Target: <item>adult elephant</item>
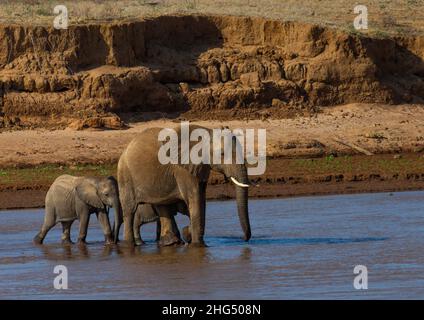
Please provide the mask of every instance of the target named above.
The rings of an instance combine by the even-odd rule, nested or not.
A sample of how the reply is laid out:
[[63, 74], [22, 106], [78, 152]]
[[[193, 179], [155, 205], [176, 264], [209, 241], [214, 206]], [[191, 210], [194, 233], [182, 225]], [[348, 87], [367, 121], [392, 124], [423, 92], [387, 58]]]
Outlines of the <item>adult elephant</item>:
[[[134, 240], [133, 228], [134, 224], [134, 217], [139, 204], [152, 204], [159, 209], [183, 201], [187, 206], [190, 216], [191, 245], [198, 246], [204, 246], [206, 191], [207, 183], [211, 169], [222, 173], [236, 184], [236, 194], [239, 218], [244, 234], [244, 240], [248, 241], [251, 236], [251, 232], [248, 211], [248, 189], [249, 183], [245, 164], [209, 164], [205, 163], [195, 164], [191, 162], [187, 164], [161, 164], [158, 157], [159, 151], [165, 142], [160, 142], [158, 138], [162, 128], [148, 128], [131, 141], [121, 156], [118, 165], [118, 183], [120, 192], [124, 224], [124, 241], [133, 244]], [[175, 230], [173, 224], [173, 217], [169, 217], [167, 210], [159, 210], [161, 225], [161, 238], [165, 238]], [[185, 151], [181, 151], [181, 128], [177, 128], [175, 132], [179, 141], [179, 156], [184, 156]], [[196, 126], [190, 126], [190, 133], [195, 129], [202, 129], [208, 131], [209, 136], [213, 136], [212, 130]]]

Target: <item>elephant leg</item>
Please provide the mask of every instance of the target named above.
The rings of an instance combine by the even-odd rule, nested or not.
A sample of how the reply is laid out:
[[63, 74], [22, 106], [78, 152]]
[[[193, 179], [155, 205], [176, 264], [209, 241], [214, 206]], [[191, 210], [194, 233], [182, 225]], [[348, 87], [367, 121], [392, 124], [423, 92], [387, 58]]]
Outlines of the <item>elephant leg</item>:
[[61, 239], [62, 239], [62, 244], [73, 244], [70, 237], [70, 232], [73, 221], [65, 221], [61, 223], [63, 231]]
[[121, 188], [120, 191], [121, 204], [122, 208], [124, 227], [124, 237], [123, 239], [128, 245], [133, 246], [135, 242], [134, 239], [134, 230], [133, 232], [134, 218], [138, 204], [134, 202], [134, 196], [131, 192], [126, 189], [128, 188]]
[[154, 241], [158, 242], [160, 241], [161, 231], [161, 223], [159, 218], [157, 221], [156, 237], [156, 240]]
[[79, 215], [80, 219], [80, 226], [79, 230], [78, 243], [81, 244], [85, 244], [86, 242], [87, 231], [88, 227], [89, 221], [90, 216], [87, 208], [87, 212], [83, 212], [85, 213]]
[[97, 218], [102, 228], [104, 235], [106, 244], [113, 244], [114, 242], [113, 238], [110, 224], [109, 219], [107, 212], [101, 211], [100, 210], [97, 214]]
[[204, 242], [205, 220], [205, 208], [206, 200], [205, 193], [203, 189], [206, 189], [202, 186], [199, 187], [199, 192], [195, 192], [189, 196], [188, 203], [188, 207], [190, 215], [191, 246], [206, 246]]
[[141, 205], [138, 205], [138, 207], [135, 214], [133, 226], [134, 239], [135, 243], [137, 246], [145, 244], [145, 243], [142, 239], [140, 233], [140, 229], [143, 223], [142, 222]]
[[46, 235], [50, 229], [56, 225], [55, 212], [54, 208], [48, 207], [46, 205], [46, 211], [43, 224], [38, 234], [33, 238], [33, 242], [36, 244], [42, 244]]
[[182, 240], [181, 235], [179, 230], [178, 227], [178, 226], [175, 219], [175, 215], [174, 214], [171, 218], [172, 228], [172, 232], [181, 242]]
[[[182, 233], [184, 241], [188, 243], [191, 243], [191, 237], [190, 226], [185, 226]], [[182, 202], [178, 204], [177, 208], [178, 212], [179, 212], [185, 215], [190, 219], [190, 215], [187, 207], [185, 203], [183, 202]]]
[[179, 232], [177, 227], [177, 233], [175, 233], [175, 229], [176, 225], [174, 218], [174, 210], [170, 206], [162, 205], [160, 206], [155, 206], [156, 209], [160, 218], [161, 229], [160, 232], [160, 238], [159, 245], [164, 246], [168, 246], [176, 244], [181, 244], [182, 242], [179, 236]]
[[189, 226], [185, 226], [183, 229], [183, 237], [184, 241], [188, 242], [186, 243], [191, 243], [191, 235], [190, 228]]
[[123, 207], [124, 231], [124, 241], [132, 245], [135, 243], [134, 238], [133, 230], [134, 216], [134, 212], [135, 211], [125, 205]]

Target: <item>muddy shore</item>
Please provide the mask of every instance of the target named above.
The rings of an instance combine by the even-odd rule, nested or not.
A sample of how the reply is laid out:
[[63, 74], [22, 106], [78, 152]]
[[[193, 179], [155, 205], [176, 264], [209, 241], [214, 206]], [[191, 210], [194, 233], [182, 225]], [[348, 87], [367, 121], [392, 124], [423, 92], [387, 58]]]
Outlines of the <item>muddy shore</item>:
[[[362, 155], [303, 159], [292, 159], [278, 158], [268, 160], [267, 170], [265, 175], [250, 178], [255, 185], [250, 188], [250, 198], [260, 198], [283, 197], [374, 192], [387, 192], [419, 190], [424, 190], [424, 157], [420, 154], [410, 153], [408, 154], [383, 154], [371, 156]], [[56, 176], [66, 173], [77, 175], [115, 175], [116, 164], [109, 165], [66, 166], [45, 166], [21, 169], [10, 169], [2, 170], [2, 179], [0, 183], [0, 209], [32, 208], [44, 206], [44, 198], [49, 186]], [[234, 198], [234, 187], [220, 175], [211, 173], [207, 195], [208, 199], [225, 200]]]
[[[327, 107], [314, 116], [296, 117], [289, 119], [281, 119], [242, 121], [197, 121], [192, 123], [212, 128], [226, 126], [231, 129], [240, 128], [267, 129], [267, 168], [264, 175], [250, 178], [260, 187], [251, 187], [250, 197], [283, 197], [328, 194], [417, 190], [424, 189], [424, 109], [422, 105], [351, 104], [337, 107]], [[180, 124], [178, 120], [160, 119], [129, 123], [127, 130], [49, 130], [45, 129], [4, 131], [0, 135], [0, 209], [43, 207], [45, 193], [54, 179], [62, 174], [106, 176], [116, 174], [116, 164], [125, 146], [140, 132], [149, 127], [174, 127]], [[221, 177], [212, 174], [208, 191], [208, 199], [227, 199], [232, 197], [234, 188]]]

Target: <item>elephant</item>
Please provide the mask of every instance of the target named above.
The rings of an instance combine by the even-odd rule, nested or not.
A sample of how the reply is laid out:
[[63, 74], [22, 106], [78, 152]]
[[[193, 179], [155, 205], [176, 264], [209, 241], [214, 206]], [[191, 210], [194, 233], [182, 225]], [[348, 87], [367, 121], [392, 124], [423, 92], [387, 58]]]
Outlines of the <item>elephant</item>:
[[[134, 217], [139, 204], [151, 204], [160, 209], [158, 213], [161, 224], [161, 237], [164, 243], [171, 244], [166, 239], [174, 231], [172, 219], [169, 215], [169, 210], [161, 210], [167, 206], [181, 202], [185, 203], [190, 214], [190, 220], [191, 246], [205, 246], [204, 238], [205, 224], [206, 188], [209, 175], [212, 169], [223, 174], [236, 184], [236, 195], [239, 219], [244, 235], [244, 240], [248, 241], [251, 236], [251, 231], [248, 210], [248, 191], [249, 183], [246, 165], [237, 163], [227, 164], [210, 164], [202, 162], [198, 164], [190, 163], [186, 164], [174, 163], [162, 164], [159, 160], [158, 153], [164, 143], [158, 139], [160, 133], [163, 128], [147, 128], [130, 142], [119, 159], [117, 172], [122, 208], [124, 228], [124, 242], [134, 246]], [[204, 129], [212, 135], [212, 130], [191, 125], [189, 130], [198, 129]], [[177, 128], [175, 132], [180, 140], [182, 128]], [[179, 150], [181, 157], [184, 151]]]
[[118, 222], [122, 214], [117, 181], [114, 177], [101, 178], [87, 177], [79, 177], [68, 175], [61, 175], [52, 184], [47, 193], [45, 200], [45, 211], [44, 222], [39, 233], [35, 236], [33, 240], [35, 244], [42, 244], [45, 237], [48, 231], [60, 221], [63, 228], [62, 243], [67, 244], [71, 244], [70, 233], [71, 226], [74, 220], [79, 219], [80, 225], [78, 243], [85, 243], [90, 214], [95, 213], [102, 227], [106, 243], [111, 244], [115, 242], [110, 225], [108, 214], [108, 207], [113, 207], [115, 210], [115, 220]]
[[[138, 204], [134, 220], [133, 228], [135, 243], [137, 245], [145, 244], [140, 235], [140, 229], [142, 225], [156, 221], [157, 223], [157, 232], [156, 241], [158, 241], [160, 245], [164, 246], [172, 244], [183, 244], [179, 230], [174, 218], [175, 215], [179, 212], [185, 215], [189, 216], [188, 210], [184, 202], [181, 202], [169, 205], [155, 206], [148, 204]], [[159, 217], [160, 212], [171, 219], [172, 228], [172, 232], [166, 235], [166, 238], [160, 238], [161, 229], [161, 225]], [[191, 242], [186, 239], [190, 239], [186, 229], [184, 241]]]

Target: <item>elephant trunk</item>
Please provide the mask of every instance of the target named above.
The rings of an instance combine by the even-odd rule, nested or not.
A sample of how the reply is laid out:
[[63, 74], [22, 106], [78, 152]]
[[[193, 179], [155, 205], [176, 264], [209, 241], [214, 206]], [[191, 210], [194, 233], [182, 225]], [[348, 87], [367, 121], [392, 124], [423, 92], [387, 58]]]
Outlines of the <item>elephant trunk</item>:
[[244, 233], [244, 240], [247, 241], [250, 239], [251, 235], [251, 230], [248, 212], [248, 189], [243, 187], [238, 187], [237, 185], [236, 190], [236, 197], [238, 212], [238, 214], [241, 226]]
[[244, 233], [244, 240], [247, 241], [251, 238], [251, 230], [248, 209], [248, 193], [249, 181], [247, 177], [247, 171], [245, 166], [239, 166], [231, 176], [231, 181], [235, 184], [236, 190], [236, 198], [239, 218], [242, 229]]

